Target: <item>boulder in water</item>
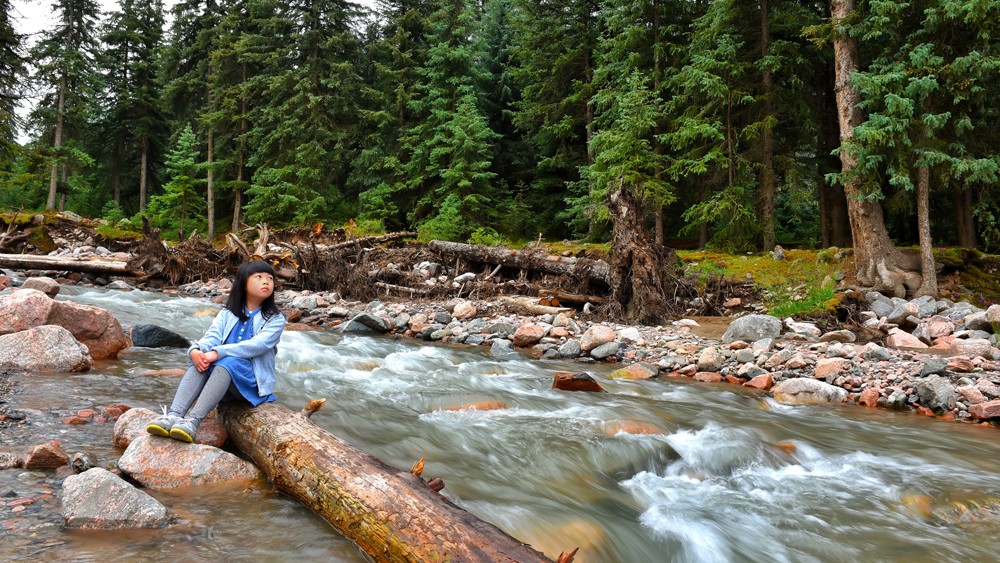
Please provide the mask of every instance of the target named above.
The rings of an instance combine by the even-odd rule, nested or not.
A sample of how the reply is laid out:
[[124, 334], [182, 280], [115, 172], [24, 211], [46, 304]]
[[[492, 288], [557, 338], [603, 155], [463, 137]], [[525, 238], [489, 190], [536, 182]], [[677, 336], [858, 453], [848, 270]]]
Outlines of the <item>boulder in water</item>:
[[92, 468], [82, 473], [68, 477], [63, 481], [62, 511], [67, 528], [104, 529], [159, 528], [168, 525], [170, 521], [166, 508], [156, 500], [105, 469], [99, 468]]
[[845, 389], [813, 379], [798, 378], [786, 380], [775, 386], [772, 390], [773, 395], [779, 400], [785, 402], [808, 403], [843, 402], [847, 397], [848, 393]]
[[188, 348], [191, 344], [189, 340], [181, 335], [170, 330], [156, 325], [148, 324], [140, 324], [132, 326], [128, 331], [133, 346], [140, 347], [148, 347], [152, 348], [159, 347]]
[[44, 325], [12, 334], [0, 336], [0, 367], [12, 368], [32, 372], [70, 372], [87, 371], [93, 362], [86, 347], [77, 342], [69, 331], [61, 326]]

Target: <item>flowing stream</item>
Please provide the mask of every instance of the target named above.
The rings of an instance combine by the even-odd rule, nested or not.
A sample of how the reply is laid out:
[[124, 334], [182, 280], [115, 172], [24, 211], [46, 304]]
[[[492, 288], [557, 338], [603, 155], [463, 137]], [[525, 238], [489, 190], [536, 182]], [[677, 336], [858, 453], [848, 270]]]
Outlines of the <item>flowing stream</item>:
[[[997, 561], [995, 542], [1000, 526], [996, 513], [976, 508], [1000, 502], [1000, 436], [994, 428], [943, 422], [911, 414], [844, 406], [785, 405], [742, 389], [672, 380], [628, 381], [605, 378], [614, 367], [550, 361], [494, 361], [485, 348], [451, 347], [317, 331], [284, 333], [278, 357], [278, 400], [296, 410], [312, 398], [326, 397], [327, 405], [312, 417], [317, 424], [395, 467], [406, 468], [425, 457], [424, 477], [442, 477], [447, 487], [441, 492], [462, 507], [553, 557], [580, 545], [577, 562], [734, 561]], [[105, 533], [61, 530], [57, 496], [42, 501], [32, 517], [3, 513], [6, 530], [0, 556], [82, 561], [183, 560], [365, 561], [359, 550], [303, 506], [261, 484], [248, 487], [152, 492], [177, 518], [177, 524], [166, 530]], [[147, 370], [183, 367], [184, 350], [131, 349], [83, 374], [21, 376], [15, 406], [48, 420], [49, 437], [59, 437], [68, 452], [91, 451], [105, 467], [121, 454], [111, 444], [112, 424], [62, 425], [59, 418], [77, 409], [119, 403], [155, 409], [171, 400], [178, 378], [140, 375]], [[127, 292], [66, 287], [60, 297], [109, 309], [125, 324], [154, 323], [196, 340], [209, 325], [215, 309], [201, 300], [136, 291]], [[0, 492], [13, 490], [26, 495], [59, 488], [50, 471], [0, 470]], [[554, 371], [589, 371], [608, 393], [561, 392], [550, 389]], [[501, 401], [507, 409], [483, 411], [447, 409], [481, 401]], [[627, 434], [616, 430], [628, 422], [661, 429], [660, 434]]]

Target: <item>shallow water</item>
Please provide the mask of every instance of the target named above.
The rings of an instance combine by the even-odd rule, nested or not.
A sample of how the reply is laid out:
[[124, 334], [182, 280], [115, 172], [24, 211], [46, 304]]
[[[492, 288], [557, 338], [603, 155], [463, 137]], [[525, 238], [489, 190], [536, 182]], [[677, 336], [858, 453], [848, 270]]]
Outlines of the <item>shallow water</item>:
[[[1000, 528], [995, 517], [951, 523], [949, 501], [966, 507], [1000, 497], [1000, 471], [994, 466], [1000, 450], [995, 429], [933, 420], [909, 414], [844, 406], [787, 406], [743, 389], [678, 381], [624, 381], [605, 378], [614, 366], [584, 366], [568, 362], [492, 360], [486, 348], [461, 348], [320, 332], [285, 332], [278, 357], [280, 401], [294, 409], [320, 396], [329, 400], [313, 421], [394, 467], [406, 468], [425, 457], [424, 477], [442, 477], [449, 499], [552, 557], [580, 545], [577, 561], [886, 561], [995, 560], [994, 539]], [[7, 535], [18, 543], [2, 542], [0, 557], [14, 555], [77, 560], [216, 560], [220, 558], [319, 561], [362, 561], [356, 548], [301, 505], [260, 483], [251, 487], [154, 493], [179, 519], [170, 530], [107, 534], [59, 530], [57, 497], [37, 503], [43, 507], [3, 516]], [[60, 438], [66, 451], [93, 451], [102, 466], [111, 466], [120, 454], [111, 444], [111, 425], [64, 426], [58, 420], [77, 409], [116, 403], [152, 408], [170, 401], [178, 378], [141, 376], [145, 370], [182, 367], [184, 350], [135, 349], [84, 374], [22, 377], [19, 407], [40, 411], [45, 435]], [[126, 324], [144, 322], [164, 325], [194, 339], [211, 323], [203, 301], [144, 293], [66, 288], [67, 298], [111, 309]], [[593, 374], [609, 392], [600, 394], [559, 392], [551, 389], [553, 371], [584, 369]], [[58, 490], [58, 480], [50, 472], [0, 471], [0, 491]], [[621, 421], [637, 421], [660, 428], [662, 434], [614, 434]], [[443, 410], [479, 401], [502, 401], [509, 408], [489, 411]]]

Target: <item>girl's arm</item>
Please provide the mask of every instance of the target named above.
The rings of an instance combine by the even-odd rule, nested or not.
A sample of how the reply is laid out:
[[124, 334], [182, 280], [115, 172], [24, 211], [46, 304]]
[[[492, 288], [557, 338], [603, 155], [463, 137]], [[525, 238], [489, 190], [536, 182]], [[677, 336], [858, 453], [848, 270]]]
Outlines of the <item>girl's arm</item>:
[[188, 356], [194, 350], [199, 350], [203, 352], [208, 352], [214, 347], [222, 343], [225, 335], [223, 334], [227, 309], [224, 309], [217, 314], [208, 330], [197, 342], [188, 349]]
[[283, 314], [277, 313], [265, 322], [260, 331], [251, 338], [238, 343], [214, 345], [211, 349], [216, 352], [219, 358], [230, 356], [249, 359], [262, 354], [276, 347], [279, 341], [286, 321]]

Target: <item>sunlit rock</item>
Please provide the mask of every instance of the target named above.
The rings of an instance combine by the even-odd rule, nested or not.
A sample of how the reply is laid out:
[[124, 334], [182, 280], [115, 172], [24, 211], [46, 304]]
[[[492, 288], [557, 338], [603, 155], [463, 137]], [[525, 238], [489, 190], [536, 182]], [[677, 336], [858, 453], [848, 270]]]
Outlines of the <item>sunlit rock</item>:
[[168, 525], [170, 521], [166, 508], [154, 498], [106, 470], [101, 468], [92, 468], [80, 474], [68, 477], [63, 481], [62, 505], [62, 513], [67, 528], [106, 529], [159, 528]]
[[194, 485], [203, 485], [233, 481], [258, 479], [262, 477], [260, 470], [251, 463], [218, 448], [199, 444], [191, 444], [164, 437], [157, 437], [148, 434], [132, 441], [118, 462], [118, 467], [131, 478], [146, 487], [157, 489], [166, 489]]
[[0, 368], [4, 367], [34, 372], [75, 372], [88, 370], [93, 362], [87, 351], [87, 347], [78, 342], [68, 330], [60, 326], [43, 325], [38, 327], [6, 335], [0, 337]]

